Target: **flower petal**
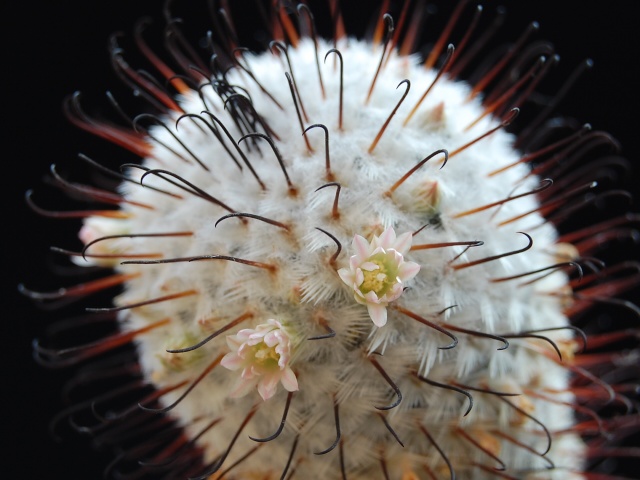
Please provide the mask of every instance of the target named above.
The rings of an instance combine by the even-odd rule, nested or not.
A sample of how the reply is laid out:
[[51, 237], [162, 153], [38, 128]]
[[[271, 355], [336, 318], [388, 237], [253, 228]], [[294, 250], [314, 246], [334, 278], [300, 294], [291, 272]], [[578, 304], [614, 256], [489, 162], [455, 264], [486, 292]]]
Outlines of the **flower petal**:
[[364, 295], [361, 291], [356, 289], [355, 291], [354, 289], [354, 299], [355, 299], [357, 303], [364, 305], [368, 304], [364, 297]]
[[368, 293], [364, 295], [364, 299], [365, 299], [367, 303], [378, 304], [380, 303], [380, 300], [377, 294], [373, 291], [369, 291]]
[[263, 400], [267, 400], [274, 396], [277, 390], [277, 386], [280, 378], [280, 374], [273, 374], [269, 375], [266, 375], [259, 381], [258, 386], [258, 392]]
[[401, 296], [403, 292], [403, 287], [401, 283], [398, 283], [393, 286], [392, 290], [387, 292], [377, 303], [386, 304], [390, 302], [395, 300]]
[[282, 329], [282, 325], [278, 320], [274, 319], [268, 319], [266, 323], [276, 328], [277, 329]]
[[365, 238], [359, 235], [355, 235], [352, 244], [356, 254], [355, 256], [358, 263], [362, 262], [369, 257], [370, 247], [369, 242], [367, 242]]
[[402, 282], [406, 282], [416, 276], [419, 271], [420, 271], [421, 267], [420, 265], [414, 262], [404, 262], [400, 264], [398, 274]]
[[387, 322], [387, 312], [386, 307], [378, 304], [372, 304], [368, 303], [367, 306], [369, 314], [374, 324], [379, 327], [383, 327]]
[[401, 234], [396, 240], [392, 248], [393, 248], [403, 255], [404, 255], [409, 251], [412, 244], [413, 236], [412, 232], [406, 232], [408, 233]]
[[[385, 249], [395, 248], [396, 236], [395, 230], [391, 227], [388, 227], [381, 235], [376, 243], [381, 247]], [[408, 235], [411, 235], [410, 231]]]
[[229, 398], [239, 398], [244, 396], [248, 394], [255, 386], [255, 380], [249, 380], [241, 378], [234, 386], [229, 394]]
[[276, 333], [280, 332], [277, 329], [276, 331], [272, 331], [268, 333], [264, 336], [263, 342], [269, 347], [273, 347], [279, 343], [281, 339], [279, 335]]
[[281, 372], [281, 376], [280, 380], [283, 386], [287, 391], [291, 392], [299, 390], [298, 383], [295, 373], [289, 367], [285, 367], [285, 369]]
[[340, 268], [337, 272], [342, 281], [346, 284], [350, 286], [354, 283], [355, 279], [355, 277], [354, 273], [350, 270], [345, 268]]
[[230, 370], [237, 370], [243, 366], [244, 360], [234, 352], [230, 352], [225, 355], [222, 359], [220, 363], [222, 366]]

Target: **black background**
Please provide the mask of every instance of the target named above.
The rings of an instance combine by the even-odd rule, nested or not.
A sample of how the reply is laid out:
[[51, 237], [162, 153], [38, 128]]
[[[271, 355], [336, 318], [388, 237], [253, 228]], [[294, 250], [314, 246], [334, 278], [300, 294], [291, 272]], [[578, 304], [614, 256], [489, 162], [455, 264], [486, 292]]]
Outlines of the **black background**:
[[[23, 196], [26, 189], [34, 187], [41, 204], [46, 204], [47, 189], [42, 187], [42, 180], [50, 163], [57, 163], [64, 171], [76, 162], [75, 155], [80, 151], [105, 161], [120, 152], [69, 125], [62, 115], [62, 98], [78, 89], [84, 92], [85, 104], [106, 106], [104, 91], [119, 84], [109, 65], [107, 38], [112, 32], [120, 30], [130, 35], [135, 19], [151, 14], [159, 23], [161, 2], [157, 0], [73, 0], [64, 2], [2, 2], [3, 92], [1, 101], [3, 150], [2, 157], [3, 233], [2, 266], [10, 272], [4, 283], [2, 299], [10, 301], [2, 316], [3, 418], [4, 461], [2, 466], [4, 478], [98, 479], [110, 455], [100, 457], [75, 438], [58, 445], [50, 439], [46, 423], [61, 407], [58, 391], [68, 372], [52, 372], [36, 366], [32, 360], [30, 343], [56, 315], [41, 312], [17, 294], [16, 284], [22, 282], [35, 289], [55, 289], [59, 281], [49, 275], [45, 264], [49, 244], [77, 249], [77, 221], [58, 222], [39, 218], [24, 205]], [[626, 188], [636, 190], [640, 179], [638, 161], [640, 153], [638, 111], [639, 85], [637, 71], [640, 43], [636, 16], [632, 12], [633, 2], [613, 0], [607, 2], [557, 1], [517, 2], [484, 1], [486, 15], [491, 17], [497, 5], [504, 4], [510, 13], [500, 38], [513, 40], [531, 20], [539, 20], [541, 27], [538, 36], [552, 40], [563, 60], [546, 88], [553, 89], [585, 58], [592, 57], [596, 67], [585, 75], [560, 108], [563, 112], [611, 133], [623, 144], [623, 154], [636, 165]], [[343, 2], [349, 28], [363, 30], [371, 16], [369, 2]], [[191, 6], [198, 13], [192, 16], [200, 34], [206, 12], [206, 1], [187, 1], [176, 3], [176, 9], [189, 26], [192, 21], [187, 13]], [[440, 14], [429, 22], [425, 40], [433, 41], [454, 2], [441, 2]], [[235, 19], [240, 30], [258, 22], [246, 8]], [[51, 200], [53, 208], [66, 206], [63, 200]], [[132, 50], [129, 36], [122, 43]]]

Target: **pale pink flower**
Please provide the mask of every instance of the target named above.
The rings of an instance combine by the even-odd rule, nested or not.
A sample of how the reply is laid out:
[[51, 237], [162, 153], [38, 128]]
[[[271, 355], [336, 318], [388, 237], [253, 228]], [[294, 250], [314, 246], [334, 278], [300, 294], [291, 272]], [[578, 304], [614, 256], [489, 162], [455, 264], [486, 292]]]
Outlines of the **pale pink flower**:
[[264, 401], [276, 394], [279, 381], [285, 389], [290, 392], [299, 390], [296, 376], [289, 366], [291, 354], [291, 338], [279, 321], [270, 318], [266, 323], [261, 324], [252, 329], [242, 329], [237, 334], [227, 336], [226, 340], [231, 352], [225, 355], [221, 361], [221, 365], [232, 371], [242, 369], [239, 380], [229, 395], [233, 398], [244, 396], [257, 385], [258, 392]]
[[404, 260], [404, 255], [409, 251], [412, 241], [412, 234], [408, 232], [397, 237], [393, 228], [389, 227], [384, 231], [380, 237], [374, 236], [370, 243], [360, 235], [355, 235], [352, 244], [356, 254], [350, 258], [350, 267], [339, 269], [338, 273], [343, 282], [354, 289], [354, 299], [359, 303], [367, 306], [368, 312], [374, 324], [380, 328], [387, 323], [387, 305], [401, 296], [403, 292], [404, 283], [413, 278], [419, 271], [421, 266], [416, 263]]

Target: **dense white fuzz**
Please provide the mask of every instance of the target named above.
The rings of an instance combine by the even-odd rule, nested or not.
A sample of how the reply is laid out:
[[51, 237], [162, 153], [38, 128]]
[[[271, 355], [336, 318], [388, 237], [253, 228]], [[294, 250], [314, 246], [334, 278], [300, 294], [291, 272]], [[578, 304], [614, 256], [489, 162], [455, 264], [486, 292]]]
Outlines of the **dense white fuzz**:
[[[247, 415], [256, 410], [224, 462], [228, 467], [257, 445], [247, 436], [266, 437], [277, 430], [289, 391], [293, 393], [284, 431], [228, 474], [237, 478], [280, 478], [297, 434], [296, 478], [340, 478], [340, 448], [348, 479], [381, 479], [380, 458], [385, 458], [391, 478], [425, 478], [423, 465], [448, 476], [447, 467], [425, 430], [446, 454], [461, 479], [495, 478], [473, 464], [490, 464], [490, 457], [458, 432], [458, 426], [497, 457], [519, 478], [567, 478], [564, 470], [546, 471], [549, 459], [558, 467], [581, 469], [584, 446], [573, 434], [554, 435], [550, 452], [543, 457], [548, 441], [543, 426], [557, 432], [573, 424], [573, 412], [568, 406], [539, 399], [526, 391], [564, 392], [568, 386], [567, 372], [548, 343], [530, 338], [512, 338], [507, 349], [499, 339], [483, 337], [483, 332], [498, 336], [567, 325], [560, 298], [546, 294], [566, 288], [567, 276], [558, 270], [528, 285], [524, 279], [496, 282], [491, 281], [554, 265], [555, 229], [536, 213], [505, 225], [498, 223], [538, 207], [533, 194], [470, 215], [462, 213], [537, 188], [541, 183], [521, 165], [494, 176], [487, 174], [520, 158], [510, 134], [499, 130], [444, 162], [444, 154], [434, 156], [400, 184], [395, 184], [417, 163], [440, 148], [453, 152], [500, 124], [489, 116], [467, 129], [483, 112], [479, 99], [467, 101], [468, 86], [442, 77], [405, 127], [403, 121], [437, 74], [393, 53], [378, 78], [369, 103], [365, 101], [382, 47], [351, 40], [337, 44], [344, 60], [343, 127], [339, 129], [340, 74], [330, 56], [321, 67], [327, 98], [320, 93], [313, 44], [307, 40], [289, 51], [299, 95], [308, 117], [303, 125], [324, 124], [329, 133], [330, 177], [325, 166], [324, 130], [315, 127], [302, 135], [285, 72], [289, 70], [282, 54], [244, 55], [247, 66], [284, 109], [280, 109], [249, 76], [234, 68], [226, 80], [251, 98], [253, 106], [270, 130], [284, 167], [266, 138], [248, 137], [239, 144], [265, 190], [204, 107], [227, 127], [236, 142], [242, 137], [231, 114], [241, 103], [224, 104], [208, 85], [179, 99], [186, 113], [201, 115], [201, 119], [183, 118], [173, 130], [189, 152], [161, 127], [151, 129], [153, 151], [143, 166], [175, 172], [229, 208], [176, 187], [152, 172], [142, 182], [183, 196], [183, 200], [128, 184], [121, 186], [128, 199], [153, 204], [154, 211], [124, 204], [131, 218], [112, 222], [89, 218], [81, 236], [85, 242], [102, 235], [129, 233], [192, 232], [193, 236], [139, 237], [98, 243], [103, 251], [158, 252], [166, 259], [199, 257], [185, 262], [115, 265], [121, 273], [138, 273], [115, 303], [122, 306], [178, 292], [195, 290], [191, 296], [121, 312], [125, 329], [136, 329], [166, 317], [171, 323], [139, 337], [140, 363], [159, 388], [194, 380], [220, 354], [225, 358], [171, 411], [194, 437], [206, 418], [222, 420], [199, 439], [209, 463], [223, 454]], [[367, 151], [408, 85], [410, 80], [410, 91], [371, 154]], [[235, 321], [231, 328], [189, 353], [166, 353], [193, 345]], [[568, 331], [545, 331], [545, 336], [558, 342], [572, 339]], [[337, 439], [335, 416], [339, 416], [341, 445], [321, 456]], [[182, 388], [161, 397], [167, 406], [179, 398]], [[475, 403], [466, 416], [469, 400], [462, 392], [467, 385]], [[371, 274], [384, 266], [393, 273], [385, 278]], [[229, 154], [204, 121], [218, 129]], [[520, 250], [517, 254], [485, 262], [476, 261]], [[320, 59], [333, 46], [320, 42]], [[401, 446], [383, 422], [388, 422], [405, 446]], [[571, 400], [570, 395], [548, 393], [558, 399]], [[224, 218], [232, 212], [254, 215]], [[261, 370], [268, 358], [270, 371]]]

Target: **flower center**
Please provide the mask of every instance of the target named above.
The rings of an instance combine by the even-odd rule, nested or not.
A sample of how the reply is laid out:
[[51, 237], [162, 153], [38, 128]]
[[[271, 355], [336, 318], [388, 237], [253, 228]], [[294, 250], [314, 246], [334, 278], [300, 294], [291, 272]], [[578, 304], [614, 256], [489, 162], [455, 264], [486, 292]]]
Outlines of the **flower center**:
[[280, 355], [276, 351], [275, 346], [269, 347], [263, 342], [254, 347], [253, 352], [254, 360], [255, 364], [259, 365], [264, 368], [269, 369], [278, 368], [278, 363], [280, 359]]
[[369, 292], [373, 291], [379, 298], [388, 292], [397, 281], [398, 268], [393, 261], [393, 252], [390, 259], [388, 253], [378, 253], [367, 260], [361, 267], [365, 279], [359, 287], [360, 291], [365, 295]]

